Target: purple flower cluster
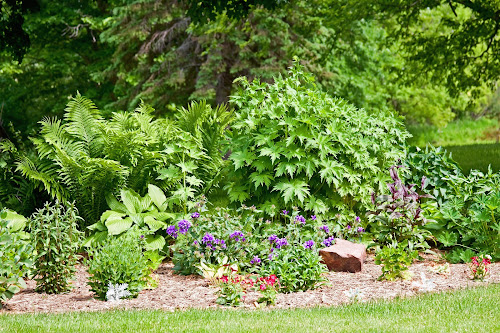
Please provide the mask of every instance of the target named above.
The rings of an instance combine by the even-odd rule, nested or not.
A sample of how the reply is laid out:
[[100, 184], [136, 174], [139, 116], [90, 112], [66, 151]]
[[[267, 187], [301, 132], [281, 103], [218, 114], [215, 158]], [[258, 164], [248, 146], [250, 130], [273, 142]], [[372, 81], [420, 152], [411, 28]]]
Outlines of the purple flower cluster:
[[256, 264], [261, 263], [261, 259], [257, 256], [254, 256], [252, 260], [249, 262], [252, 264]]
[[308, 240], [310, 241], [306, 241], [303, 246], [304, 246], [305, 249], [311, 249], [314, 245], [314, 241], [312, 240]]
[[335, 242], [335, 238], [336, 237], [332, 236], [328, 238], [323, 241], [322, 244], [326, 247], [332, 246]]
[[319, 228], [319, 229], [323, 231], [327, 234], [330, 232], [329, 227], [326, 225], [324, 225]]
[[303, 226], [306, 222], [306, 219], [301, 215], [297, 215], [295, 218], [295, 222], [298, 223], [296, 222], [303, 224]]
[[312, 215], [311, 217], [311, 221], [312, 219], [313, 221], [317, 219], [316, 215]]
[[175, 225], [171, 225], [167, 227], [166, 232], [169, 235], [175, 239], [176, 239], [178, 235], [178, 231]]
[[280, 238], [282, 239], [277, 239], [275, 243], [277, 249], [281, 249], [280, 248], [288, 245], [287, 239], [285, 238]]
[[179, 233], [180, 232], [182, 234], [186, 234], [190, 227], [191, 227], [191, 223], [187, 220], [184, 219], [178, 222]]
[[201, 241], [201, 243], [205, 245], [206, 247], [212, 249], [210, 250], [215, 250], [216, 245], [219, 245], [222, 249], [226, 249], [227, 247], [224, 240], [222, 239], [216, 239], [212, 234], [208, 233], [206, 233], [203, 237]]
[[365, 231], [364, 228], [360, 227], [358, 227], [357, 230], [358, 233], [363, 233]]
[[200, 217], [200, 213], [199, 212], [195, 212], [191, 214], [191, 218], [195, 219]]
[[236, 241], [242, 241], [242, 242], [246, 241], [246, 239], [241, 231], [234, 231], [234, 232], [230, 234], [229, 238], [232, 239], [234, 239]]
[[278, 239], [277, 235], [273, 234], [272, 235], [268, 237], [268, 239], [271, 244], [278, 240]]
[[288, 215], [289, 212], [286, 210], [282, 210], [282, 214], [284, 215]]

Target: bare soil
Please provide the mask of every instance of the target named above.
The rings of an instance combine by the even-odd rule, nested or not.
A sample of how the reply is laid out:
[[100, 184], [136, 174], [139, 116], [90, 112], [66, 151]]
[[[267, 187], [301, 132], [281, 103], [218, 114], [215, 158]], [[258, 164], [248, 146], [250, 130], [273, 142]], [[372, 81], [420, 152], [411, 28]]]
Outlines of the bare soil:
[[[143, 290], [136, 299], [124, 300], [117, 302], [108, 302], [95, 300], [87, 284], [88, 274], [85, 267], [80, 265], [71, 292], [57, 295], [40, 294], [34, 291], [35, 281], [31, 280], [27, 281], [28, 288], [23, 290], [5, 303], [0, 313], [56, 313], [72, 311], [89, 311], [106, 310], [115, 308], [136, 309], [160, 309], [169, 310], [195, 308], [216, 308], [221, 306], [215, 304], [216, 297], [216, 288], [210, 286], [208, 281], [198, 276], [183, 276], [175, 274], [172, 269], [173, 264], [167, 263], [161, 265], [157, 272], [159, 279], [159, 287], [153, 290]], [[414, 263], [409, 269], [413, 274], [413, 280], [387, 281], [377, 281], [377, 277], [381, 274], [381, 268], [373, 263], [373, 257], [369, 256], [361, 272], [357, 273], [329, 272], [327, 276], [329, 283], [323, 287], [310, 291], [287, 294], [279, 294], [275, 308], [286, 308], [339, 305], [350, 301], [344, 292], [350, 289], [358, 289], [364, 294], [364, 300], [390, 299], [397, 297], [406, 297], [415, 295], [421, 292], [412, 284], [416, 281], [420, 282], [422, 272], [436, 284], [435, 291], [441, 291], [467, 288], [494, 283], [500, 283], [500, 263], [490, 264], [490, 276], [483, 282], [472, 281], [468, 276], [468, 269], [466, 264], [450, 264], [450, 274], [438, 274], [431, 269], [443, 263], [434, 258], [429, 257], [423, 262]], [[246, 295], [244, 307], [254, 308], [258, 293], [250, 292]]]

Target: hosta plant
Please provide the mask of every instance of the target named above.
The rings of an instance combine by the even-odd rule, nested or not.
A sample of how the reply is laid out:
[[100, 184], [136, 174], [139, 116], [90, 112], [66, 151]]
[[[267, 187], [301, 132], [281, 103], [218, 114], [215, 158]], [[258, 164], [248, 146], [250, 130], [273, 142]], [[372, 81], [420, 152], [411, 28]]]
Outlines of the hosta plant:
[[136, 228], [140, 228], [145, 234], [145, 239], [148, 250], [162, 250], [166, 243], [165, 236], [166, 232], [160, 233], [169, 226], [165, 221], [174, 217], [174, 215], [166, 212], [168, 206], [168, 202], [167, 198], [162, 190], [156, 186], [150, 184], [148, 187], [148, 192], [145, 196], [141, 196], [132, 190], [126, 190], [122, 189], [120, 192], [120, 201], [110, 194], [106, 198], [108, 204], [111, 209], [104, 212], [101, 216], [100, 221], [88, 227], [93, 233], [86, 241], [87, 246], [105, 239], [109, 236], [117, 236], [122, 235]]
[[374, 191], [380, 191], [386, 179], [384, 171], [405, 153], [400, 146], [409, 135], [398, 118], [390, 114], [359, 109], [341, 99], [331, 97], [316, 86], [312, 77], [304, 72], [296, 60], [287, 75], [276, 77], [273, 84], [262, 83], [257, 80], [249, 82], [244, 78], [238, 79], [240, 86], [231, 100], [236, 109], [229, 147], [231, 163], [229, 173], [229, 182], [226, 187], [231, 201], [255, 203], [269, 214], [273, 207], [286, 207], [297, 206], [303, 211], [317, 214], [326, 212], [330, 209], [341, 210], [363, 209], [369, 202], [369, 195]]
[[29, 219], [28, 226], [31, 237], [31, 243], [35, 246], [36, 253], [34, 257], [35, 265], [34, 273], [37, 281], [36, 291], [51, 294], [55, 294], [65, 292], [71, 289], [70, 281], [74, 276], [78, 259], [77, 252], [81, 245], [81, 232], [78, 231], [78, 222], [80, 218], [74, 204], [69, 203], [66, 207], [57, 200], [54, 204], [46, 203], [43, 208], [36, 211]]
[[2, 306], [2, 302], [9, 299], [22, 288], [27, 288], [23, 278], [27, 273], [32, 264], [32, 258], [33, 248], [22, 236], [19, 232], [23, 226], [17, 223], [13, 228], [14, 224], [7, 220], [8, 216], [6, 211], [2, 210], [0, 213], [0, 309]]

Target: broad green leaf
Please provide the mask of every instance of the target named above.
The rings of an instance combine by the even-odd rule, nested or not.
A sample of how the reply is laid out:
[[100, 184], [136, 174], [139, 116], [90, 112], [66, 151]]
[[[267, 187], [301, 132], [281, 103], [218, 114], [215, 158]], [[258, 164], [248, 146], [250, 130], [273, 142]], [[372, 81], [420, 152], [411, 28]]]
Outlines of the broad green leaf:
[[110, 235], [118, 235], [126, 231], [131, 227], [133, 223], [131, 218], [128, 217], [124, 219], [120, 218], [118, 218], [108, 219], [105, 224], [108, 229], [109, 236]]
[[157, 250], [161, 250], [165, 246], [166, 242], [163, 236], [159, 235], [147, 235], [146, 238], [146, 250], [150, 251]]
[[148, 186], [148, 193], [151, 199], [155, 205], [159, 208], [163, 206], [166, 201], [166, 197], [163, 191], [158, 187], [154, 185], [150, 184]]

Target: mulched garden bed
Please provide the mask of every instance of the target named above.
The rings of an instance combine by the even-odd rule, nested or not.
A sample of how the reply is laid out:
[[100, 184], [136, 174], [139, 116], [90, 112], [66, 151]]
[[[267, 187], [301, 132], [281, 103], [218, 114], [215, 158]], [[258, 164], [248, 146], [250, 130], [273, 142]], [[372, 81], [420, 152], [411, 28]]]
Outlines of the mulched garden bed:
[[[159, 277], [159, 287], [153, 290], [143, 290], [136, 299], [124, 300], [117, 302], [107, 302], [94, 299], [86, 283], [88, 275], [84, 266], [78, 266], [77, 276], [73, 284], [74, 288], [71, 292], [57, 295], [39, 294], [34, 291], [35, 281], [27, 281], [28, 288], [23, 290], [6, 303], [0, 314], [9, 313], [48, 312], [52, 313], [74, 311], [93, 311], [119, 308], [134, 309], [160, 309], [169, 310], [195, 308], [218, 308], [215, 302], [217, 297], [215, 293], [216, 289], [209, 286], [208, 281], [198, 276], [182, 276], [173, 273], [172, 264], [167, 263], [161, 265], [156, 272]], [[420, 281], [421, 271], [436, 284], [435, 291], [441, 291], [473, 287], [493, 283], [500, 283], [500, 263], [490, 264], [490, 276], [483, 282], [476, 282], [469, 279], [467, 264], [450, 264], [450, 273], [445, 275], [432, 272], [432, 267], [438, 264], [437, 259], [429, 257], [423, 262], [415, 263], [410, 267], [410, 271], [414, 273], [413, 280], [391, 282], [387, 281], [377, 281], [377, 277], [381, 274], [381, 268], [373, 263], [373, 256], [369, 256], [362, 272], [354, 273], [330, 272], [327, 276], [330, 284], [314, 290], [289, 294], [278, 294], [277, 303], [273, 308], [289, 308], [315, 306], [326, 306], [339, 305], [350, 301], [344, 292], [350, 289], [359, 289], [364, 295], [364, 300], [389, 299], [396, 297], [407, 297], [421, 293], [411, 284], [415, 281]], [[250, 292], [246, 297], [244, 306], [248, 308], [255, 308], [254, 303], [258, 297], [258, 293]]]

